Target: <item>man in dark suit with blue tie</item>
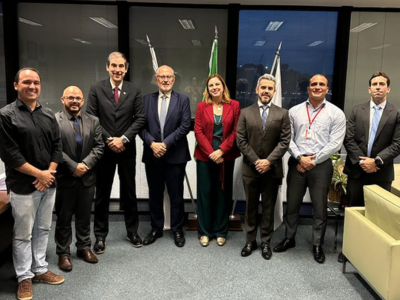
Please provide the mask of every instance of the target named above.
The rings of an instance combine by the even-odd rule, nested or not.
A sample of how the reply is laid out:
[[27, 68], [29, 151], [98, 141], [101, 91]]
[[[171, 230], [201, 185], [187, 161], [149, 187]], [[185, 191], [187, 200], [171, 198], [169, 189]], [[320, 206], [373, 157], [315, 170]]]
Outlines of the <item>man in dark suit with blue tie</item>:
[[344, 171], [348, 176], [348, 182], [347, 187], [349, 203], [350, 206], [364, 206], [364, 202], [363, 185], [376, 184], [389, 191], [394, 177], [394, 170], [393, 161], [400, 153], [400, 111], [392, 104], [387, 101], [387, 95], [390, 91], [390, 78], [383, 72], [375, 72], [369, 81], [369, 92], [371, 96], [371, 100], [366, 103], [354, 107], [351, 115], [347, 122], [347, 131], [344, 141], [344, 145], [347, 151], [347, 157]]
[[56, 176], [58, 184], [55, 205], [57, 216], [55, 239], [57, 246], [56, 251], [59, 257], [58, 267], [64, 271], [72, 271], [72, 265], [70, 247], [72, 239], [72, 230], [71, 225], [73, 214], [75, 218], [77, 256], [89, 263], [97, 263], [98, 259], [91, 250], [90, 227], [91, 210], [95, 189], [96, 175], [95, 168], [98, 161], [103, 154], [104, 146], [102, 135], [102, 129], [98, 118], [81, 111], [84, 104], [84, 98], [81, 90], [75, 86], [65, 88], [61, 100], [65, 108], [55, 115], [60, 128], [60, 132], [63, 149], [63, 162], [58, 165]]
[[172, 88], [175, 81], [174, 70], [168, 66], [160, 66], [157, 71], [155, 78], [160, 91], [143, 96], [145, 111], [146, 124], [140, 135], [144, 143], [143, 156], [142, 160], [145, 166], [149, 190], [150, 212], [152, 230], [142, 243], [149, 246], [158, 238], [163, 236], [164, 217], [163, 206], [164, 189], [166, 184], [170, 199], [171, 207], [171, 228], [176, 246], [183, 247], [185, 243], [182, 227], [184, 219], [184, 202], [183, 198], [185, 169], [187, 162], [191, 159], [188, 146], [187, 135], [190, 130], [191, 115], [189, 98], [185, 95], [173, 91]]
[[115, 172], [117, 164], [120, 183], [120, 202], [124, 213], [127, 238], [134, 247], [142, 247], [142, 240], [138, 234], [138, 215], [135, 180], [136, 154], [135, 138], [145, 124], [143, 105], [140, 90], [137, 86], [123, 79], [128, 70], [129, 65], [124, 55], [119, 52], [113, 52], [109, 55], [106, 66], [110, 78], [101, 81], [91, 86], [88, 99], [87, 112], [98, 117], [103, 130], [102, 136], [106, 145], [104, 155], [100, 160], [98, 165], [96, 189], [94, 231], [96, 238], [94, 250], [97, 254], [104, 253], [106, 248], [106, 238], [109, 230], [108, 221], [110, 197]]

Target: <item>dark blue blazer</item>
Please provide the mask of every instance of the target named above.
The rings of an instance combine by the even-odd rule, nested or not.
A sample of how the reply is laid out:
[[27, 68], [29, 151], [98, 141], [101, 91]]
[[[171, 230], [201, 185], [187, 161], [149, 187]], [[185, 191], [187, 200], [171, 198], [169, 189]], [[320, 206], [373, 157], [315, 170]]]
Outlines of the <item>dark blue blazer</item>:
[[161, 133], [160, 122], [158, 112], [158, 100], [159, 92], [148, 94], [143, 97], [146, 124], [140, 135], [144, 145], [142, 161], [144, 163], [156, 163], [164, 159], [167, 163], [174, 164], [183, 163], [191, 160], [187, 139], [187, 135], [190, 130], [191, 115], [190, 106], [190, 101], [188, 96], [172, 91], [164, 127], [164, 141], [167, 146], [167, 151], [163, 157], [159, 159], [154, 156], [150, 146], [153, 141], [157, 142], [161, 142]]

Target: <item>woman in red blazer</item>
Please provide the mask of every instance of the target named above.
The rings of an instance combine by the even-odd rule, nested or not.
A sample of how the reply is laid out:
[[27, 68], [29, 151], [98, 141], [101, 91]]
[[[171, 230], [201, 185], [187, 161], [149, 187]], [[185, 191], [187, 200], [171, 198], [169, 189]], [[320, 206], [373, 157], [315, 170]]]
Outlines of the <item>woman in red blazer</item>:
[[197, 160], [197, 200], [198, 230], [200, 238], [200, 244], [205, 247], [209, 245], [209, 240], [215, 237], [219, 246], [223, 246], [225, 244], [228, 231], [229, 215], [229, 210], [232, 198], [232, 188], [234, 164], [234, 159], [240, 156], [240, 152], [236, 145], [236, 129], [240, 113], [240, 106], [238, 102], [230, 99], [229, 91], [222, 77], [218, 74], [214, 74], [209, 76], [206, 82], [206, 90], [204, 93], [205, 100], [198, 104], [196, 113], [194, 130], [197, 143], [194, 154], [194, 156]]

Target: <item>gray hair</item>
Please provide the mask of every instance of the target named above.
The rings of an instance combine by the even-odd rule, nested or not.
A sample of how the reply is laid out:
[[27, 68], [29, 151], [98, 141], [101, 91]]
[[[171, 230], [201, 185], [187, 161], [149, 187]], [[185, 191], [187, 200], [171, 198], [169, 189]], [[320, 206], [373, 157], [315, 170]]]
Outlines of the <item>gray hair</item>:
[[111, 58], [116, 57], [122, 57], [125, 61], [125, 67], [127, 71], [129, 67], [129, 64], [124, 54], [120, 52], [116, 51], [115, 51], [111, 53], [110, 53], [107, 59], [106, 65], [109, 67]]
[[268, 80], [274, 82], [274, 84], [276, 84], [276, 80], [274, 76], [270, 74], [265, 74], [261, 76], [258, 80], [256, 90], [259, 86], [261, 81], [264, 80]]

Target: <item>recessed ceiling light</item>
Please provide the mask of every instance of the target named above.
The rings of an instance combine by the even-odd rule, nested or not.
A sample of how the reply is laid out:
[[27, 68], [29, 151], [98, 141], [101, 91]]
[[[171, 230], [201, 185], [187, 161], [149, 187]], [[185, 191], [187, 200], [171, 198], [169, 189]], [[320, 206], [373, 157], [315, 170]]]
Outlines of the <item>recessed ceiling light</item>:
[[92, 20], [105, 27], [110, 29], [114, 29], [118, 28], [117, 26], [106, 19], [102, 17], [88, 17]]
[[256, 41], [254, 45], [255, 46], [262, 46], [266, 43], [265, 39], [264, 41], [262, 40], [260, 41]]
[[191, 40], [192, 44], [195, 46], [201, 46], [202, 45], [201, 40]]
[[84, 39], [76, 38], [72, 38], [72, 40], [79, 42], [83, 44], [93, 44], [91, 42], [83, 40]]
[[281, 26], [284, 22], [282, 21], [271, 21], [265, 29], [265, 31], [277, 31]]
[[373, 50], [376, 50], [392, 46], [392, 44], [385, 44], [378, 46], [370, 48]]
[[19, 21], [26, 24], [33, 26], [43, 26], [43, 25], [27, 19], [20, 17], [19, 16]]
[[178, 19], [178, 20], [182, 27], [186, 30], [194, 30], [195, 28], [194, 24], [193, 24], [192, 20], [188, 19]]
[[379, 23], [363, 23], [351, 29], [350, 32], [357, 33], [367, 29]]
[[306, 46], [313, 47], [318, 46], [319, 45], [325, 42], [326, 41], [321, 41], [317, 40], [319, 41], [315, 41], [311, 43], [308, 45]]

